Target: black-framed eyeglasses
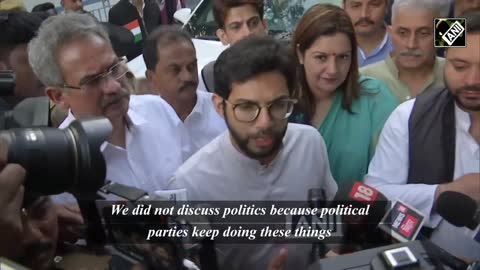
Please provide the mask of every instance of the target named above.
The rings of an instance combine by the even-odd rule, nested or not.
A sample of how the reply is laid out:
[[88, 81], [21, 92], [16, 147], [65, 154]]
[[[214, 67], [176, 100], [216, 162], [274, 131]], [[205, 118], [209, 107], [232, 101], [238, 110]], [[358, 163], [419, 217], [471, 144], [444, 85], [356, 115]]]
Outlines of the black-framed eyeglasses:
[[284, 99], [277, 100], [265, 105], [260, 105], [256, 103], [252, 102], [244, 102], [235, 104], [225, 99], [224, 101], [230, 104], [233, 108], [234, 116], [238, 121], [243, 122], [252, 122], [256, 120], [261, 112], [262, 108], [267, 108], [270, 116], [275, 120], [283, 120], [287, 118], [292, 114], [294, 106], [298, 101], [295, 99], [290, 99], [286, 98]]
[[78, 86], [74, 86], [66, 84], [63, 85], [64, 88], [76, 89], [77, 90], [87, 91], [90, 89], [95, 89], [99, 88], [107, 81], [110, 76], [115, 80], [118, 80], [124, 76], [128, 71], [125, 65], [127, 60], [124, 58], [119, 58], [117, 63], [110, 67], [107, 71], [96, 76], [82, 83]]

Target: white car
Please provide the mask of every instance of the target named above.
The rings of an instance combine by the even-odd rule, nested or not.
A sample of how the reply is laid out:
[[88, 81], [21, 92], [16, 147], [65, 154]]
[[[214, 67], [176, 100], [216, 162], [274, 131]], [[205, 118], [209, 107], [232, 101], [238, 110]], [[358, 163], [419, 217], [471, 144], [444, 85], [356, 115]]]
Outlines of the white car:
[[[196, 49], [198, 65], [198, 72], [200, 73], [204, 66], [210, 62], [216, 59], [219, 55], [227, 46], [222, 45], [215, 33], [218, 28], [213, 15], [213, 0], [201, 0], [192, 13], [189, 8], [177, 10], [174, 17], [193, 38], [192, 40]], [[268, 26], [269, 34], [279, 39], [288, 40], [297, 22], [307, 9], [316, 4], [321, 3], [328, 3], [340, 6], [343, 0], [265, 0], [265, 8], [264, 17], [268, 22]], [[146, 69], [142, 54], [128, 63], [129, 68], [135, 75], [138, 79], [145, 78]]]

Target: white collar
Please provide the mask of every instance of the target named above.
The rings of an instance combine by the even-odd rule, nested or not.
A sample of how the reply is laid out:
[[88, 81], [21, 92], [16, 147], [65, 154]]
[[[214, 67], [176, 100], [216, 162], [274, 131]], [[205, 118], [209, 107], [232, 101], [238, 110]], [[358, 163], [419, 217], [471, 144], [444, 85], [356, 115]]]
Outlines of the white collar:
[[[380, 45], [375, 48], [372, 52], [371, 54], [371, 56], [374, 51], [375, 53], [382, 49], [386, 44], [389, 38], [388, 30], [387, 32], [386, 30], [384, 38], [380, 44]], [[361, 48], [358, 45], [358, 51], [360, 52], [362, 59], [366, 59], [367, 57]]]
[[[144, 124], [146, 121], [146, 119], [136, 112], [129, 108], [128, 112], [127, 113], [127, 118], [129, 122], [129, 124], [131, 124], [134, 126], [138, 126]], [[70, 125], [76, 119], [71, 110], [70, 108], [67, 116], [64, 120], [59, 126], [59, 129], [63, 129]]]
[[455, 119], [457, 128], [466, 132], [469, 133], [469, 130], [471, 125], [471, 121], [470, 116], [467, 112], [460, 108], [456, 102], [455, 103]]
[[[139, 126], [147, 122], [146, 119], [139, 114], [129, 108], [128, 112], [127, 113], [127, 120], [131, 126]], [[59, 125], [59, 129], [63, 129], [69, 126], [76, 119], [70, 109], [67, 116], [63, 122]], [[109, 141], [104, 141], [100, 147], [100, 151], [101, 149], [102, 153], [109, 144]]]

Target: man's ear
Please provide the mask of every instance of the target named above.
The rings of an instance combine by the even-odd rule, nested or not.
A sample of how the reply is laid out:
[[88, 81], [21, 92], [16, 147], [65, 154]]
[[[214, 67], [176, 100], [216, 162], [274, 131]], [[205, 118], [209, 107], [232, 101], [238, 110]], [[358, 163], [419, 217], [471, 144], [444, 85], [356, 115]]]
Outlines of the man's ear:
[[212, 97], [212, 101], [218, 114], [225, 118], [224, 113], [224, 108], [225, 104], [224, 103], [224, 99], [218, 95], [216, 94], [215, 93]]
[[304, 63], [304, 56], [301, 52], [299, 46], [299, 44], [297, 44], [296, 47], [296, 52], [299, 63], [303, 65]]
[[46, 91], [45, 89], [47, 95], [50, 99], [53, 102], [65, 108], [68, 108], [69, 106], [66, 101], [65, 98], [65, 91], [64, 91], [58, 87], [46, 87]]
[[150, 90], [158, 94], [160, 94], [160, 90], [158, 88], [157, 79], [155, 75], [154, 71], [150, 70], [146, 70], [145, 74], [149, 85], [153, 88]]
[[218, 38], [219, 38], [221, 42], [224, 46], [229, 45], [230, 42], [229, 41], [225, 31], [221, 28], [219, 28], [218, 30], [217, 28], [216, 34]]
[[152, 83], [153, 85], [153, 81], [155, 80], [154, 72], [150, 70], [146, 70], [145, 75], [148, 81]]
[[388, 34], [391, 36], [393, 32], [393, 28], [392, 25], [387, 25], [386, 29]]
[[265, 33], [268, 34], [268, 22], [265, 18], [264, 20], [263, 18], [262, 23], [265, 29]]

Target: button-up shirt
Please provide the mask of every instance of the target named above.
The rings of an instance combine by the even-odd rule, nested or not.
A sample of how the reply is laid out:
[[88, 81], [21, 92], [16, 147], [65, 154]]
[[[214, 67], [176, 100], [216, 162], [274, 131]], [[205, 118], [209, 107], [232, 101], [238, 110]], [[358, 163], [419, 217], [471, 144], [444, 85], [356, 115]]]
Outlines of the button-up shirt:
[[[436, 212], [432, 211], [434, 200], [435, 191], [438, 185], [416, 184], [407, 184], [409, 160], [408, 156], [409, 140], [408, 122], [415, 100], [413, 99], [399, 105], [387, 121], [382, 132], [375, 154], [370, 164], [368, 173], [365, 179], [366, 183], [378, 189], [392, 200], [400, 200], [418, 209], [426, 217], [425, 226], [435, 228], [431, 238], [434, 243], [454, 255], [480, 260], [480, 243], [473, 241], [474, 232], [466, 227], [460, 228], [456, 227], [441, 218]], [[455, 109], [456, 133], [454, 180], [466, 174], [480, 172], [480, 146], [468, 131], [471, 124], [470, 116], [456, 105]]]
[[[172, 117], [172, 109], [164, 100], [157, 96], [149, 95], [132, 96], [130, 98], [129, 109], [127, 113], [130, 124], [128, 128], [125, 126], [126, 137], [125, 148], [106, 142], [102, 144], [101, 149], [105, 159], [107, 168], [106, 179], [122, 184], [139, 188], [151, 193], [156, 190], [164, 189], [168, 179], [172, 176], [176, 169], [183, 163], [183, 159], [181, 149], [181, 142], [178, 136], [178, 131], [175, 123], [176, 119]], [[60, 126], [60, 128], [64, 128], [70, 124], [75, 118], [71, 112]]]
[[385, 37], [384, 38], [377, 48], [372, 51], [369, 55], [366, 55], [360, 47], [358, 47], [358, 66], [361, 67], [380, 61], [384, 60], [387, 56], [393, 49], [393, 45], [390, 38], [388, 33], [385, 33]]
[[213, 94], [208, 92], [197, 90], [197, 101], [192, 111], [183, 122], [178, 117], [175, 117], [175, 123], [180, 133], [179, 133], [182, 143], [182, 150], [183, 160], [186, 160], [201, 148], [212, 141], [216, 137], [222, 133], [227, 129], [225, 121], [215, 109], [212, 99]]

